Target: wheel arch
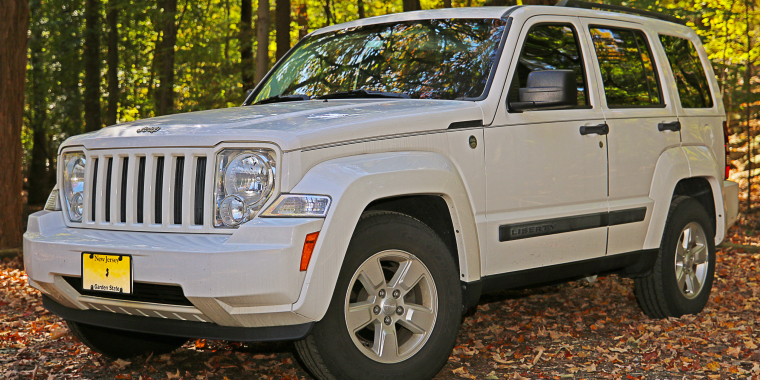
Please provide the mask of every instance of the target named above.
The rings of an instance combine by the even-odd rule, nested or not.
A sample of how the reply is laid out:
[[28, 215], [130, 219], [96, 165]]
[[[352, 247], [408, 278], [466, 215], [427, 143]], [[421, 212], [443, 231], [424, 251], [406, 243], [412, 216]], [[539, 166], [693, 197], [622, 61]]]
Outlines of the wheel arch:
[[[362, 213], [368, 210], [380, 210], [401, 212], [424, 222], [440, 235], [447, 245], [454, 244], [461, 281], [476, 281], [480, 279], [480, 252], [472, 204], [466, 188], [455, 165], [441, 154], [428, 152], [391, 152], [344, 157], [321, 163], [313, 167], [290, 192], [297, 193], [330, 195], [332, 202], [308, 268], [298, 301], [293, 306], [293, 311], [313, 320], [320, 320], [328, 308], [350, 239]], [[433, 212], [426, 212], [414, 201], [420, 201], [427, 205], [435, 208]], [[449, 219], [448, 223], [435, 219], [447, 213]], [[449, 228], [454, 230], [453, 236], [445, 232]]]
[[709, 148], [702, 146], [685, 146], [671, 148], [662, 153], [656, 165], [649, 196], [654, 202], [654, 207], [644, 247], [646, 249], [654, 249], [659, 247], [666, 222], [671, 202], [674, 197], [681, 195], [693, 197], [704, 207], [714, 224], [715, 231], [715, 245], [721, 244], [725, 234], [725, 206], [722, 193], [722, 183], [721, 174], [718, 168], [717, 161]]

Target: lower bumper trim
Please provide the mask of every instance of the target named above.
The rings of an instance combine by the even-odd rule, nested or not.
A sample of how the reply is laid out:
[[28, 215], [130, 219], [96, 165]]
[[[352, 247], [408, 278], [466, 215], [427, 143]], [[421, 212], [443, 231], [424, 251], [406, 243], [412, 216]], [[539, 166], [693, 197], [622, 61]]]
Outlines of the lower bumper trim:
[[43, 294], [43, 306], [52, 313], [66, 320], [92, 325], [128, 331], [196, 339], [208, 339], [247, 342], [285, 341], [299, 340], [305, 338], [310, 332], [315, 322], [296, 325], [261, 327], [239, 327], [221, 326], [213, 323], [173, 320], [118, 314], [94, 310], [79, 310], [61, 305]]

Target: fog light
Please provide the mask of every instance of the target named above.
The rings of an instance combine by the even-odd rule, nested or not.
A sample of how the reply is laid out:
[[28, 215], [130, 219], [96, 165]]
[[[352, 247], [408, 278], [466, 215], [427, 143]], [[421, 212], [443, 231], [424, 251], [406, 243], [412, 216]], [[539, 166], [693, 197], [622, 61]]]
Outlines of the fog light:
[[245, 220], [245, 204], [242, 198], [234, 195], [226, 197], [222, 202], [220, 209], [220, 215], [225, 225], [230, 226], [236, 226]]

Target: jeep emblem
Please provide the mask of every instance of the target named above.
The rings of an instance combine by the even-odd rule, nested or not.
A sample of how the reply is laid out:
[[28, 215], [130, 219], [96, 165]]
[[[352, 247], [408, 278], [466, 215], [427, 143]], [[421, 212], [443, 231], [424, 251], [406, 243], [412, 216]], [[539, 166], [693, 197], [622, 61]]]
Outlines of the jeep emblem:
[[160, 130], [160, 127], [156, 126], [154, 127], [145, 127], [138, 129], [137, 129], [136, 133], [142, 133], [144, 132], [151, 133], [151, 134]]

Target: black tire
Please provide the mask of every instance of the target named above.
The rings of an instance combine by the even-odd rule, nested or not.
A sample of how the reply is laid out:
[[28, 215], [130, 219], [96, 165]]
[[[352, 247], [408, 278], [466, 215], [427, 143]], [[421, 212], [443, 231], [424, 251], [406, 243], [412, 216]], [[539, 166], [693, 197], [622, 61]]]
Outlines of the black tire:
[[81, 342], [94, 351], [108, 357], [113, 358], [127, 359], [144, 354], [152, 353], [156, 355], [172, 352], [183, 345], [188, 339], [175, 337], [133, 332], [85, 324], [67, 320], [66, 322], [73, 335]]
[[[697, 314], [703, 310], [709, 298], [713, 282], [715, 269], [715, 262], [714, 227], [707, 213], [699, 202], [690, 197], [681, 196], [675, 197], [672, 201], [663, 235], [659, 254], [651, 274], [645, 277], [634, 279], [635, 287], [634, 292], [639, 305], [647, 316], [653, 318], [679, 317], [685, 314]], [[707, 263], [706, 276], [698, 292], [694, 292], [690, 298], [683, 294], [678, 284], [676, 276], [676, 250], [683, 231], [691, 222], [699, 225], [706, 235]]]
[[[454, 258], [446, 245], [434, 231], [420, 221], [400, 213], [388, 212], [371, 212], [362, 216], [351, 239], [329, 308], [323, 319], [315, 325], [310, 335], [295, 344], [299, 355], [310, 372], [318, 379], [404, 379], [408, 380], [429, 379], [436, 375], [445, 364], [456, 340], [461, 317], [461, 294], [458, 271]], [[412, 254], [429, 270], [437, 295], [437, 316], [427, 339], [416, 352], [402, 361], [394, 363], [382, 363], [371, 358], [359, 349], [348, 330], [345, 314], [347, 295], [356, 285], [352, 283], [353, 276], [367, 260], [389, 250], [402, 250]]]

